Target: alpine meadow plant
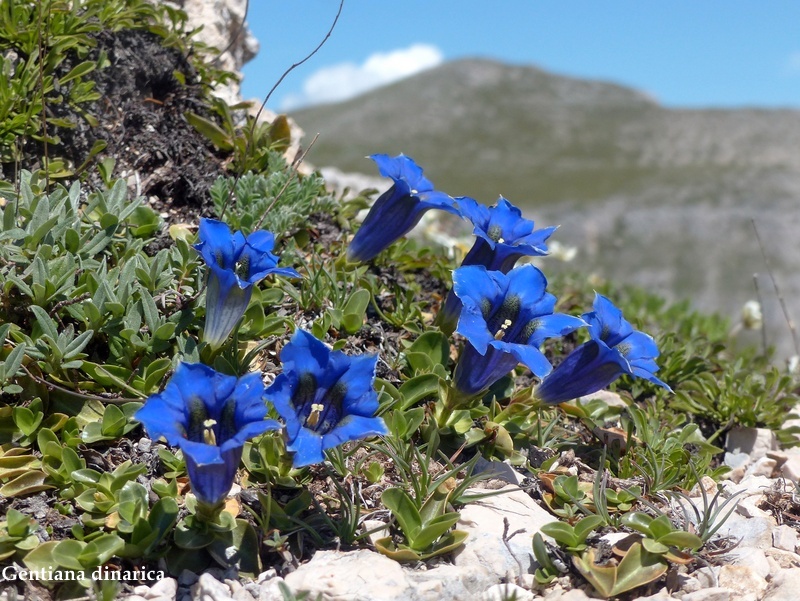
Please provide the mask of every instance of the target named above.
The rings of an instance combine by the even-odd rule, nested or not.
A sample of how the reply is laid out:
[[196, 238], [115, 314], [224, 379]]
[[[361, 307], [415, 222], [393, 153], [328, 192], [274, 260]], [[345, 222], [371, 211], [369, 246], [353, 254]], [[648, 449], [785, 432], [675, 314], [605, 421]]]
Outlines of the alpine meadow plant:
[[296, 278], [300, 276], [293, 268], [277, 268], [278, 257], [270, 252], [274, 247], [274, 235], [267, 231], [259, 230], [246, 237], [239, 231], [232, 233], [228, 225], [218, 220], [203, 218], [199, 223], [199, 243], [194, 246], [204, 260], [209, 270], [206, 295], [206, 317], [203, 339], [213, 350], [221, 347], [245, 312], [250, 301], [254, 285], [269, 275], [273, 274]]
[[182, 449], [192, 489], [199, 503], [206, 511], [197, 515], [210, 515], [225, 498], [230, 490], [241, 460], [244, 442], [269, 430], [281, 429], [278, 421], [266, 419], [267, 409], [264, 401], [265, 387], [259, 373], [250, 373], [239, 378], [220, 373], [205, 365], [180, 363], [163, 392], [151, 396], [135, 416], [145, 427], [151, 439], [165, 438], [168, 443]]
[[266, 398], [272, 403], [284, 422], [288, 450], [294, 453], [293, 466], [300, 467], [323, 462], [325, 458], [323, 452], [345, 442], [388, 433], [383, 418], [374, 416], [380, 404], [374, 386], [377, 355], [349, 356], [340, 351], [332, 351], [309, 332], [298, 330], [281, 352], [282, 372], [266, 392]]
[[[533, 221], [523, 218], [520, 209], [501, 196], [494, 206], [487, 207], [468, 197], [460, 197], [456, 199], [462, 216], [472, 223], [475, 242], [462, 261], [461, 266], [482, 265], [488, 270], [508, 273], [522, 256], [545, 256], [548, 252], [546, 241], [557, 228], [552, 227], [536, 230]], [[444, 331], [450, 333], [455, 329], [462, 304], [452, 289], [448, 295], [436, 321]]]
[[621, 311], [606, 297], [596, 293], [593, 311], [586, 313], [582, 316], [588, 325], [591, 340], [578, 347], [564, 359], [553, 372], [546, 376], [534, 390], [534, 397], [547, 404], [557, 404], [596, 392], [604, 388], [624, 374], [640, 377], [671, 391], [668, 385], [654, 375], [658, 368], [655, 361], [659, 353], [655, 342], [649, 335], [635, 330], [623, 316]]
[[463, 305], [458, 324], [457, 332], [466, 338], [467, 342], [458, 360], [453, 377], [456, 391], [463, 398], [473, 398], [522, 363], [540, 378], [548, 374], [553, 368], [539, 348], [545, 339], [565, 335], [587, 324], [579, 318], [554, 312], [556, 297], [546, 291], [547, 282], [543, 273], [531, 264], [512, 269], [507, 275], [497, 271], [488, 271], [484, 266], [468, 266], [457, 269], [453, 276], [455, 293]]
[[460, 214], [454, 199], [445, 193], [435, 190], [433, 184], [423, 176], [423, 170], [409, 157], [402, 154], [393, 158], [385, 154], [374, 154], [369, 157], [377, 164], [380, 174], [393, 180], [395, 184], [376, 200], [348, 247], [347, 254], [348, 261], [362, 262], [371, 260], [395, 241], [409, 232], [419, 221], [425, 212], [431, 209], [437, 209], [456, 214]]

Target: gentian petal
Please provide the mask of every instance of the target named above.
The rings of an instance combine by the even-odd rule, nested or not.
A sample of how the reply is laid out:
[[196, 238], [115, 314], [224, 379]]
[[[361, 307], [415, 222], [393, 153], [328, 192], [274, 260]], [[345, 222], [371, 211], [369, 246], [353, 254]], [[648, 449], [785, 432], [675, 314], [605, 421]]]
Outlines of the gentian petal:
[[543, 402], [550, 404], [557, 404], [594, 393], [606, 387], [620, 376], [630, 372], [630, 367], [620, 353], [597, 340], [590, 340], [573, 351], [547, 376], [534, 388], [534, 396]]
[[215, 271], [210, 271], [206, 291], [206, 312], [203, 339], [211, 348], [216, 349], [221, 347], [244, 314], [252, 296], [252, 284], [244, 288], [222, 281]]
[[351, 357], [340, 351], [332, 351], [309, 333], [299, 329], [281, 352], [283, 370], [266, 392], [267, 399], [272, 402], [279, 415], [284, 419], [288, 450], [294, 453], [293, 466], [300, 467], [324, 460], [323, 450], [348, 441], [386, 432], [382, 419], [374, 416], [379, 404], [374, 384], [377, 355]]
[[307, 428], [301, 428], [295, 438], [287, 444], [287, 450], [294, 453], [293, 460], [293, 467], [298, 468], [322, 462], [324, 461], [323, 446], [323, 436]]
[[600, 294], [596, 294], [592, 312], [587, 313], [582, 316], [588, 325], [588, 330], [592, 338], [603, 341], [608, 346], [614, 346], [634, 331], [630, 323], [625, 320], [620, 309], [615, 306], [608, 298]]
[[170, 444], [178, 447], [183, 451], [193, 491], [201, 503], [214, 507], [223, 500], [230, 489], [241, 459], [243, 445], [246, 440], [269, 430], [279, 428], [280, 424], [273, 420], [265, 420], [266, 408], [262, 400], [265, 390], [259, 374], [249, 374], [239, 378], [220, 373], [202, 364], [188, 364], [180, 363], [163, 392], [150, 396], [142, 408], [136, 413], [135, 418], [142, 422], [151, 437], [165, 436]]
[[382, 418], [376, 417], [367, 417], [359, 415], [348, 415], [340, 421], [333, 430], [323, 436], [323, 449], [327, 449], [332, 448], [349, 441], [368, 437], [388, 434], [388, 430], [385, 423]]
[[457, 330], [468, 341], [459, 358], [453, 379], [456, 390], [465, 395], [474, 395], [491, 385], [509, 372], [520, 362], [526, 364], [537, 376], [542, 377], [549, 373], [552, 367], [538, 348], [546, 338], [562, 335], [586, 324], [579, 318], [553, 313], [556, 301], [554, 296], [546, 292], [546, 277], [531, 264], [513, 269], [507, 275], [497, 271], [488, 271], [482, 266], [466, 266], [454, 271], [454, 290], [463, 304]]
[[394, 185], [376, 200], [349, 245], [347, 252], [347, 259], [353, 261], [368, 261], [376, 256], [396, 240], [408, 233], [416, 225], [427, 210], [438, 209], [460, 214], [454, 200], [450, 196], [434, 190], [430, 181], [423, 177], [421, 168], [410, 158], [403, 155], [393, 158], [383, 154], [377, 154], [370, 157], [375, 161], [381, 174], [394, 180]]

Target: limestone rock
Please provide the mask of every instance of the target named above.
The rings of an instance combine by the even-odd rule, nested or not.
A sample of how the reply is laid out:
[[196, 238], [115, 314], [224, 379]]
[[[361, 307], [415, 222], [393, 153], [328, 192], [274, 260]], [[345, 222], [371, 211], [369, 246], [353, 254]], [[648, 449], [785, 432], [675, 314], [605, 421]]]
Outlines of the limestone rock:
[[318, 551], [309, 562], [300, 566], [297, 570], [287, 575], [285, 579], [287, 586], [294, 592], [309, 591], [311, 600], [321, 594], [323, 601], [343, 600], [352, 601], [399, 601], [403, 599], [417, 599], [401, 565], [397, 562], [377, 553], [365, 549], [347, 553], [332, 551]]
[[534, 594], [515, 584], [507, 583], [494, 585], [485, 591], [480, 601], [504, 601], [508, 599], [514, 599], [517, 601], [532, 601], [534, 598]]
[[[535, 565], [532, 549], [532, 536], [545, 524], [557, 520], [536, 503], [529, 495], [513, 486], [508, 486], [503, 493], [467, 505], [462, 509], [457, 528], [469, 532], [466, 544], [454, 553], [454, 565], [486, 574], [487, 578], [495, 580], [490, 585], [507, 576], [513, 578], [530, 571]], [[508, 520], [508, 540], [504, 542], [502, 536], [505, 527], [504, 519]], [[471, 493], [485, 492], [475, 488]]]
[[733, 591], [729, 589], [720, 587], [714, 587], [687, 594], [680, 598], [683, 601], [737, 601], [739, 599]]
[[733, 429], [728, 433], [725, 446], [725, 450], [730, 453], [747, 453], [751, 461], [756, 461], [762, 457], [766, 456], [768, 452], [777, 450], [777, 438], [772, 430], [761, 428], [744, 428], [741, 427]]
[[798, 538], [797, 531], [792, 527], [785, 525], [779, 525], [773, 532], [773, 546], [779, 549], [794, 553], [798, 543]]
[[199, 578], [196, 584], [191, 587], [191, 598], [195, 601], [232, 601], [231, 591], [228, 586], [218, 580], [208, 573], [204, 573]]
[[798, 591], [800, 591], [800, 568], [784, 569], [777, 573], [770, 583], [766, 590], [763, 601], [796, 601], [798, 598]]
[[[259, 44], [246, 25], [247, 0], [162, 0], [180, 8], [187, 13], [189, 28], [204, 27], [196, 36], [200, 41], [223, 52], [219, 57], [218, 63], [220, 68], [238, 73], [243, 65], [254, 57], [259, 49]], [[231, 82], [227, 87], [214, 90], [216, 94], [230, 104], [234, 104], [240, 101], [240, 87], [238, 82]]]
[[738, 600], [743, 598], [747, 595], [754, 594], [759, 599], [767, 587], [767, 583], [766, 579], [758, 574], [750, 567], [743, 565], [725, 565], [721, 567], [718, 577], [720, 587], [727, 588], [735, 592]]

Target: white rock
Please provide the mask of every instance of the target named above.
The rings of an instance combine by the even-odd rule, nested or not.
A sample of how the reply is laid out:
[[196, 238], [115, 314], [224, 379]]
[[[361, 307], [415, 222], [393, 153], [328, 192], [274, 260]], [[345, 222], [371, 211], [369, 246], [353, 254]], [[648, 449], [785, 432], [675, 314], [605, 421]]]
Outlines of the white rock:
[[260, 584], [266, 581], [277, 577], [277, 572], [274, 568], [269, 568], [271, 569], [261, 573], [257, 578], [255, 583]]
[[770, 583], [763, 598], [763, 601], [797, 601], [800, 591], [800, 568], [784, 569], [777, 573]]
[[748, 467], [746, 474], [749, 475], [759, 475], [771, 478], [774, 471], [775, 471], [778, 462], [774, 459], [765, 456], [759, 459], [754, 463]]
[[620, 395], [614, 392], [606, 390], [601, 390], [594, 393], [577, 399], [584, 404], [593, 399], [599, 399], [609, 406], [616, 407], [625, 408], [629, 405], [624, 401]]
[[681, 597], [681, 601], [739, 601], [738, 597], [729, 589], [718, 587], [714, 587], [687, 594]]
[[717, 575], [719, 568], [718, 566], [707, 566], [698, 569], [691, 575], [698, 580], [701, 588], [705, 589], [718, 587], [718, 579]]
[[232, 596], [233, 601], [256, 601], [255, 597], [249, 592], [244, 588], [239, 588]]
[[287, 575], [285, 579], [287, 586], [294, 592], [309, 591], [311, 600], [321, 594], [324, 600], [337, 599], [346, 599], [350, 601], [390, 601], [413, 598], [413, 591], [400, 564], [392, 559], [368, 550], [359, 550], [347, 553], [333, 551], [318, 551], [308, 563], [302, 565], [295, 571]]
[[740, 497], [736, 509], [736, 513], [748, 518], [770, 518], [772, 514], [764, 510], [759, 507], [764, 500], [764, 494], [756, 494], [754, 495]]
[[[703, 476], [698, 484], [697, 482], [689, 493], [689, 497], [696, 498], [702, 498], [702, 493], [705, 492], [707, 497], [713, 498], [713, 496], [717, 493], [718, 489], [717, 483], [713, 479], [708, 476]], [[702, 484], [702, 491], [701, 487]]]
[[165, 577], [152, 585], [149, 589], [149, 594], [145, 596], [149, 599], [155, 599], [161, 597], [169, 599], [174, 599], [177, 593], [178, 583], [174, 578]]
[[645, 597], [637, 597], [637, 601], [674, 601], [674, 596], [670, 595], [666, 588], [662, 588], [661, 590], [652, 595]]
[[543, 599], [546, 601], [588, 601], [591, 599], [582, 589], [574, 589], [568, 591], [560, 592], [553, 595], [548, 595]]
[[765, 456], [769, 452], [777, 450], [778, 446], [775, 434], [772, 430], [763, 428], [745, 428], [737, 427], [728, 432], [725, 446], [725, 450], [730, 453], [747, 453], [751, 461], [755, 461]]
[[[457, 600], [474, 598], [477, 592], [484, 590], [489, 586], [484, 575], [467, 569], [451, 565], [441, 565], [432, 569], [423, 571], [407, 571], [407, 576], [410, 584], [415, 591], [414, 599], [430, 599], [434, 601], [445, 599]], [[406, 601], [406, 599], [400, 599], [397, 601]]]
[[747, 595], [754, 594], [756, 598], [760, 597], [767, 587], [767, 583], [766, 579], [755, 572], [752, 568], [745, 565], [725, 565], [720, 568], [718, 576], [720, 587], [731, 589], [737, 593], [737, 599], [742, 599]]
[[196, 584], [191, 587], [191, 593], [193, 601], [227, 601], [232, 600], [230, 589], [223, 583], [216, 579], [209, 573], [204, 573], [199, 578]]
[[504, 584], [498, 584], [494, 585], [485, 591], [481, 597], [481, 601], [505, 601], [509, 599], [515, 599], [515, 601], [532, 601], [534, 597], [533, 593], [515, 584], [508, 583]]
[[526, 477], [513, 468], [508, 462], [492, 461], [488, 461], [481, 456], [475, 464], [474, 473], [491, 474], [492, 478], [499, 479], [504, 481], [509, 484], [516, 485], [520, 485]]
[[[556, 521], [555, 517], [542, 508], [525, 492], [510, 486], [500, 490], [509, 491], [466, 505], [461, 511], [461, 517], [456, 527], [469, 533], [466, 544], [454, 553], [454, 565], [483, 572], [493, 580], [492, 584], [505, 577], [513, 578], [530, 571], [535, 564], [532, 549], [532, 537], [544, 524]], [[508, 519], [508, 540], [503, 542], [504, 519]], [[469, 492], [476, 493], [483, 492], [476, 489]]]
[[389, 536], [390, 534], [387, 523], [381, 520], [365, 520], [362, 524], [362, 531], [365, 533], [369, 532], [368, 538], [374, 547], [374, 545], [376, 540]]
[[788, 455], [785, 463], [781, 467], [781, 474], [786, 478], [797, 484], [800, 480], [800, 455], [792, 453]]
[[[758, 549], [739, 545], [724, 556], [730, 564], [740, 566], [746, 566], [751, 569], [759, 576], [766, 579], [772, 572], [772, 567], [766, 556], [766, 550]], [[717, 576], [719, 582], [719, 568], [718, 567]]]
[[[768, 560], [774, 561], [777, 565], [779, 569], [783, 569], [800, 568], [800, 555], [795, 552], [789, 552], [776, 548], [764, 550]], [[774, 575], [777, 570], [773, 570], [770, 574]]]
[[730, 453], [726, 452], [724, 455], [724, 460], [723, 462], [725, 465], [734, 469], [741, 467], [746, 467], [751, 461], [750, 455], [747, 453]]
[[793, 528], [786, 525], [779, 525], [773, 532], [773, 546], [779, 549], [791, 552], [795, 552], [798, 541], [797, 531]]

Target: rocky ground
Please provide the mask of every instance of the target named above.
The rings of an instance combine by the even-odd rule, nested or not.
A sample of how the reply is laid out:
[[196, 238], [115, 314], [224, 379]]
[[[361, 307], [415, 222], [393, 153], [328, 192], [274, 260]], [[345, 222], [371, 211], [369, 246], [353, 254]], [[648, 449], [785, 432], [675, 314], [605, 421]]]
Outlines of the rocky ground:
[[[177, 579], [167, 578], [151, 586], [139, 586], [124, 598], [128, 601], [183, 601], [212, 599], [216, 601], [264, 601], [284, 599], [281, 588], [286, 587], [294, 593], [310, 591], [310, 599], [320, 598], [324, 601], [499, 601], [509, 599], [520, 601], [580, 601], [597, 597], [591, 587], [565, 568], [564, 575], [546, 588], [536, 584], [533, 575], [537, 565], [530, 546], [533, 534], [555, 518], [535, 498], [533, 482], [504, 464], [484, 464], [496, 474], [486, 485], [503, 492], [463, 507], [457, 528], [470, 533], [465, 544], [451, 558], [431, 563], [401, 564], [371, 550], [317, 552], [310, 561], [281, 576], [272, 568], [251, 581], [241, 580], [234, 571], [211, 570], [201, 575], [185, 572]], [[800, 478], [800, 449], [780, 450], [772, 431], [760, 429], [734, 430], [727, 439], [725, 463], [732, 468], [728, 478], [719, 484], [723, 499], [736, 494], [736, 510], [724, 521], [706, 552], [689, 565], [672, 569], [664, 581], [624, 595], [620, 599], [647, 601], [791, 601], [796, 599], [800, 584], [800, 546], [797, 527], [800, 522], [800, 498], [796, 494], [796, 483]], [[689, 493], [693, 503], [702, 511], [703, 499], [698, 488]], [[718, 485], [708, 480], [705, 490], [709, 499], [717, 492]], [[366, 519], [363, 527], [370, 530], [380, 525], [381, 519]], [[607, 542], [617, 535], [606, 535]]]

